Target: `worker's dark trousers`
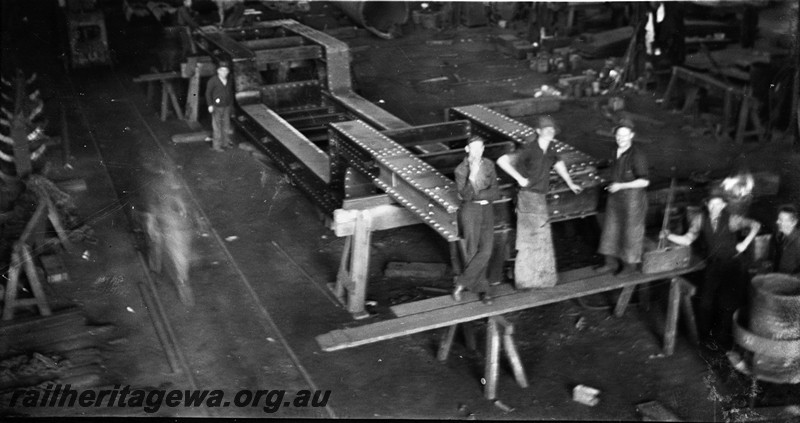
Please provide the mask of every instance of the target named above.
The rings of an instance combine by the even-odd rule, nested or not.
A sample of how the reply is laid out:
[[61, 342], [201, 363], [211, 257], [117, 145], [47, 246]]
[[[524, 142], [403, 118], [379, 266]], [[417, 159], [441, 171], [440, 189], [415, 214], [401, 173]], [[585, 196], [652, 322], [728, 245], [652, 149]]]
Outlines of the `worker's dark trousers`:
[[223, 107], [215, 106], [212, 113], [212, 128], [213, 132], [212, 147], [217, 149], [231, 145], [229, 133], [231, 132], [231, 125], [230, 121], [231, 117], [231, 106]]
[[487, 279], [487, 268], [492, 254], [493, 242], [494, 213], [492, 204], [482, 205], [471, 202], [465, 202], [460, 206], [458, 215], [460, 228], [466, 252], [464, 272], [456, 278], [455, 283], [473, 292], [480, 293], [487, 292], [489, 287]]
[[704, 280], [699, 290], [698, 309], [698, 329], [702, 339], [714, 341], [720, 347], [728, 350], [732, 345], [732, 317], [735, 310], [744, 304], [746, 284], [746, 275], [742, 266], [737, 260], [729, 259], [720, 259], [710, 258], [707, 263]]

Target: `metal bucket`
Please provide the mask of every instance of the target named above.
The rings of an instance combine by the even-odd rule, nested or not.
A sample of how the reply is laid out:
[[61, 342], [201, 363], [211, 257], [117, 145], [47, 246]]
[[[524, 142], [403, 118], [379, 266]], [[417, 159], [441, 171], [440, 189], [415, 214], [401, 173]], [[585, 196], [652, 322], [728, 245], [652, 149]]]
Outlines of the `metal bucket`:
[[800, 339], [800, 279], [785, 274], [771, 273], [754, 277], [752, 283], [752, 301], [750, 309], [749, 323], [751, 331], [761, 336], [782, 340], [789, 339]]
[[752, 283], [751, 302], [747, 319], [748, 329], [741, 327], [737, 314], [734, 323], [734, 336], [738, 345], [753, 353], [749, 368], [753, 375], [760, 379], [776, 383], [800, 383], [800, 279], [785, 274], [771, 273], [754, 277]]

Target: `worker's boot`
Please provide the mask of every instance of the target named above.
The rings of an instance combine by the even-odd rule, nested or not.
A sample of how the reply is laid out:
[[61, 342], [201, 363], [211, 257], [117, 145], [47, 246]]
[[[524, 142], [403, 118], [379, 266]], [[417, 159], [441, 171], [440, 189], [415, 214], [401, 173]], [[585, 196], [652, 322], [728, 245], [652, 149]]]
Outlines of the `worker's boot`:
[[621, 267], [619, 271], [615, 273], [615, 276], [626, 276], [635, 273], [637, 270], [637, 264], [635, 263], [628, 263], [623, 261]]
[[462, 294], [465, 289], [462, 285], [458, 284], [457, 284], [452, 292], [452, 296], [455, 302], [461, 302]]
[[604, 255], [604, 264], [594, 269], [596, 273], [612, 273], [617, 271], [619, 266], [616, 257], [608, 255]]

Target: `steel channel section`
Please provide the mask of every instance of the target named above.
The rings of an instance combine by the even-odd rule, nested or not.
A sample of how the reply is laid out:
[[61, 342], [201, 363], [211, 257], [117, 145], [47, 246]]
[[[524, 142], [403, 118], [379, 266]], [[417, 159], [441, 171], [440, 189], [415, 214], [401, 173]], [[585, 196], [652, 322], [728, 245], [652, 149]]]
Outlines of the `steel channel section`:
[[204, 26], [203, 30], [196, 32], [196, 41], [208, 54], [219, 61], [229, 61], [231, 64], [231, 69], [235, 85], [235, 91], [237, 94], [250, 91], [258, 91], [263, 84], [263, 81], [259, 73], [256, 55], [250, 50], [223, 32], [210, 29]]
[[413, 155], [406, 149], [360, 120], [339, 123], [332, 123], [333, 141], [337, 146], [339, 154], [358, 170], [372, 178], [374, 183], [396, 201], [418, 216], [438, 233], [449, 241], [458, 241], [458, 230], [456, 217], [459, 201], [453, 181], [447, 178], [431, 166]]
[[[454, 142], [461, 142], [465, 144], [471, 135], [471, 126], [469, 121], [465, 120], [452, 121], [411, 127], [406, 128], [382, 131], [382, 133], [401, 145], [410, 147], [411, 149], [418, 150], [415, 146], [420, 146], [428, 144], [438, 144]], [[418, 151], [422, 153], [429, 153], [422, 151]]]
[[[598, 174], [595, 167], [600, 161], [561, 141], [555, 141], [553, 145], [570, 172], [574, 182], [583, 188], [583, 192], [575, 195], [552, 169], [550, 179], [550, 188], [546, 197], [549, 211], [549, 221], [554, 222], [589, 216], [597, 213], [597, 205], [599, 201], [603, 180]], [[535, 129], [531, 127], [481, 105], [472, 105], [448, 109], [448, 119], [465, 119], [471, 122], [473, 132], [483, 136], [489, 140], [510, 139], [521, 145], [535, 136]]]
[[361, 119], [380, 129], [397, 129], [409, 127], [409, 124], [384, 110], [355, 93], [352, 88], [350, 65], [351, 59], [348, 45], [343, 42], [320, 31], [315, 30], [292, 20], [281, 21], [282, 27], [323, 47], [325, 51], [325, 58], [327, 77], [327, 91], [333, 99]]
[[263, 86], [256, 68], [255, 55], [223, 32], [199, 33], [205, 44], [202, 45], [207, 52], [218, 59], [231, 60], [236, 81], [238, 117], [234, 121], [241, 130], [250, 137], [259, 148], [275, 160], [299, 188], [307, 193], [322, 210], [331, 213], [341, 204], [341, 199], [330, 189], [331, 175], [330, 157], [274, 112], [262, 104], [243, 104], [242, 98], [254, 88], [260, 92], [259, 87]]
[[326, 184], [330, 183], [330, 158], [328, 154], [312, 143], [296, 129], [273, 111], [262, 104], [240, 105], [240, 111], [253, 121], [265, 128], [269, 128], [270, 134], [288, 149], [293, 155]]
[[[473, 105], [469, 106], [459, 107], [449, 109], [450, 119], [466, 119], [472, 122], [474, 131], [490, 137], [501, 136], [522, 144], [535, 135], [535, 129], [511, 118], [481, 105]], [[586, 154], [563, 142], [555, 140], [554, 148], [561, 156], [568, 168], [591, 166], [596, 166], [600, 161]]]
[[330, 214], [341, 206], [341, 199], [331, 187], [320, 178], [304, 163], [299, 160], [286, 146], [261, 124], [248, 115], [240, 114], [236, 119], [237, 127], [252, 140], [257, 147], [271, 158], [284, 173], [289, 176], [295, 186], [308, 195], [313, 202], [323, 211]]

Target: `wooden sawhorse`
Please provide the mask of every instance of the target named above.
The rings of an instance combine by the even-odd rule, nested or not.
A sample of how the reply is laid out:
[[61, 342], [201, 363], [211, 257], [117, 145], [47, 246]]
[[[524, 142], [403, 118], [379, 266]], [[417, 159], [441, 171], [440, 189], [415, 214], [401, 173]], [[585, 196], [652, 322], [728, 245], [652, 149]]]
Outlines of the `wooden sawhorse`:
[[154, 73], [142, 75], [133, 79], [134, 82], [148, 82], [147, 96], [148, 102], [155, 94], [155, 90], [156, 84], [159, 84], [161, 89], [161, 103], [160, 116], [162, 121], [166, 121], [169, 112], [168, 103], [171, 103], [173, 109], [176, 116], [183, 119], [184, 114], [178, 101], [178, 97], [173, 87], [172, 80], [183, 78], [179, 72], [166, 72], [160, 73], [154, 72]]
[[[682, 109], [685, 113], [696, 103], [700, 88], [710, 91], [723, 92], [722, 132], [727, 134], [733, 131], [736, 144], [741, 144], [745, 137], [755, 135], [761, 140], [764, 135], [764, 128], [758, 116], [759, 103], [748, 90], [725, 83], [707, 75], [689, 70], [675, 65], [672, 70], [672, 75], [663, 98], [663, 106], [668, 108], [679, 80], [694, 85], [688, 92]], [[747, 128], [750, 123], [753, 129], [748, 132]], [[738, 104], [738, 113], [735, 111]]]
[[[523, 388], [529, 387], [522, 363], [513, 339], [514, 326], [502, 315], [488, 317], [486, 340], [486, 356], [484, 376], [485, 382], [484, 395], [486, 399], [492, 400], [496, 399], [499, 370], [500, 353], [502, 349], [510, 363], [515, 378], [519, 386]], [[696, 289], [692, 284], [681, 277], [675, 277], [670, 280], [670, 286], [665, 330], [663, 336], [663, 350], [665, 356], [673, 355], [675, 347], [680, 308], [689, 331], [690, 338], [694, 343], [698, 343], [698, 337], [695, 317], [691, 302], [691, 298], [695, 295]], [[458, 326], [462, 328], [466, 345], [469, 350], [476, 350], [476, 338], [471, 321], [462, 324], [452, 325], [443, 333], [437, 355], [438, 361], [446, 361], [453, 343]], [[621, 317], [628, 305], [637, 285], [630, 285], [623, 288], [614, 310], [615, 317]], [[501, 344], [500, 328], [503, 332]]]
[[[485, 398], [491, 400], [496, 399], [500, 357], [501, 350], [504, 351], [511, 365], [516, 381], [521, 388], [528, 388], [528, 381], [520, 357], [513, 339], [514, 327], [503, 315], [498, 315], [487, 318], [486, 355], [484, 374], [485, 385], [484, 392]], [[446, 361], [453, 342], [458, 324], [449, 327], [442, 337], [437, 356], [439, 361]], [[475, 335], [470, 322], [461, 325], [469, 349], [475, 350]], [[502, 328], [502, 338], [500, 333]]]
[[[73, 247], [69, 239], [52, 202], [49, 198], [39, 195], [38, 200], [38, 205], [33, 215], [26, 225], [18, 241], [14, 243], [8, 275], [8, 282], [4, 296], [4, 306], [1, 320], [12, 320], [16, 309], [22, 307], [34, 306], [38, 307], [39, 313], [44, 316], [49, 316], [51, 312], [33, 261], [34, 257], [30, 244], [34, 246], [34, 251], [41, 249], [44, 244], [44, 226], [48, 218], [54, 228], [62, 244], [67, 250], [72, 251]], [[23, 287], [19, 276], [24, 272], [33, 297], [24, 299], [18, 299], [19, 289]]]
[[[448, 328], [442, 339], [438, 354], [440, 360], [446, 359], [457, 329], [457, 325], [488, 318], [487, 335], [487, 354], [485, 366], [485, 398], [495, 399], [499, 365], [500, 348], [502, 342], [518, 382], [522, 386], [527, 386], [527, 380], [513, 340], [513, 328], [502, 315], [604, 292], [623, 289], [614, 313], [621, 317], [636, 286], [659, 280], [670, 280], [669, 300], [663, 339], [663, 350], [665, 357], [674, 353], [679, 314], [682, 306], [691, 338], [696, 338], [690, 301], [695, 289], [680, 276], [702, 270], [705, 263], [694, 257], [689, 267], [655, 274], [634, 273], [620, 278], [609, 274], [598, 274], [590, 267], [559, 273], [559, 283], [554, 287], [525, 291], [517, 291], [508, 284], [496, 287], [493, 293], [495, 300], [491, 305], [482, 304], [475, 293], [465, 292], [461, 302], [456, 302], [448, 295], [394, 306], [390, 308], [396, 317], [361, 326], [335, 330], [315, 337], [323, 351], [336, 351], [441, 328]], [[469, 328], [465, 326], [468, 347], [473, 348], [475, 343]]]
[[[671, 279], [667, 309], [666, 326], [663, 337], [663, 345], [664, 355], [673, 355], [677, 331], [678, 317], [678, 310], [680, 309], [684, 317], [686, 325], [689, 331], [690, 338], [696, 345], [698, 342], [698, 336], [695, 315], [692, 306], [692, 299], [696, 292], [696, 288], [689, 282], [683, 278], [678, 276]], [[629, 303], [636, 286], [634, 285], [623, 288], [614, 310], [615, 317], [621, 317]]]
[[335, 285], [329, 286], [339, 301], [345, 306], [355, 319], [361, 319], [369, 316], [365, 309], [365, 304], [370, 253], [371, 233], [375, 231], [416, 224], [420, 223], [419, 218], [408, 210], [397, 205], [389, 204], [384, 204], [364, 209], [338, 209], [334, 211], [334, 218], [332, 222], [333, 230], [338, 237], [345, 237], [345, 244], [338, 271]]

